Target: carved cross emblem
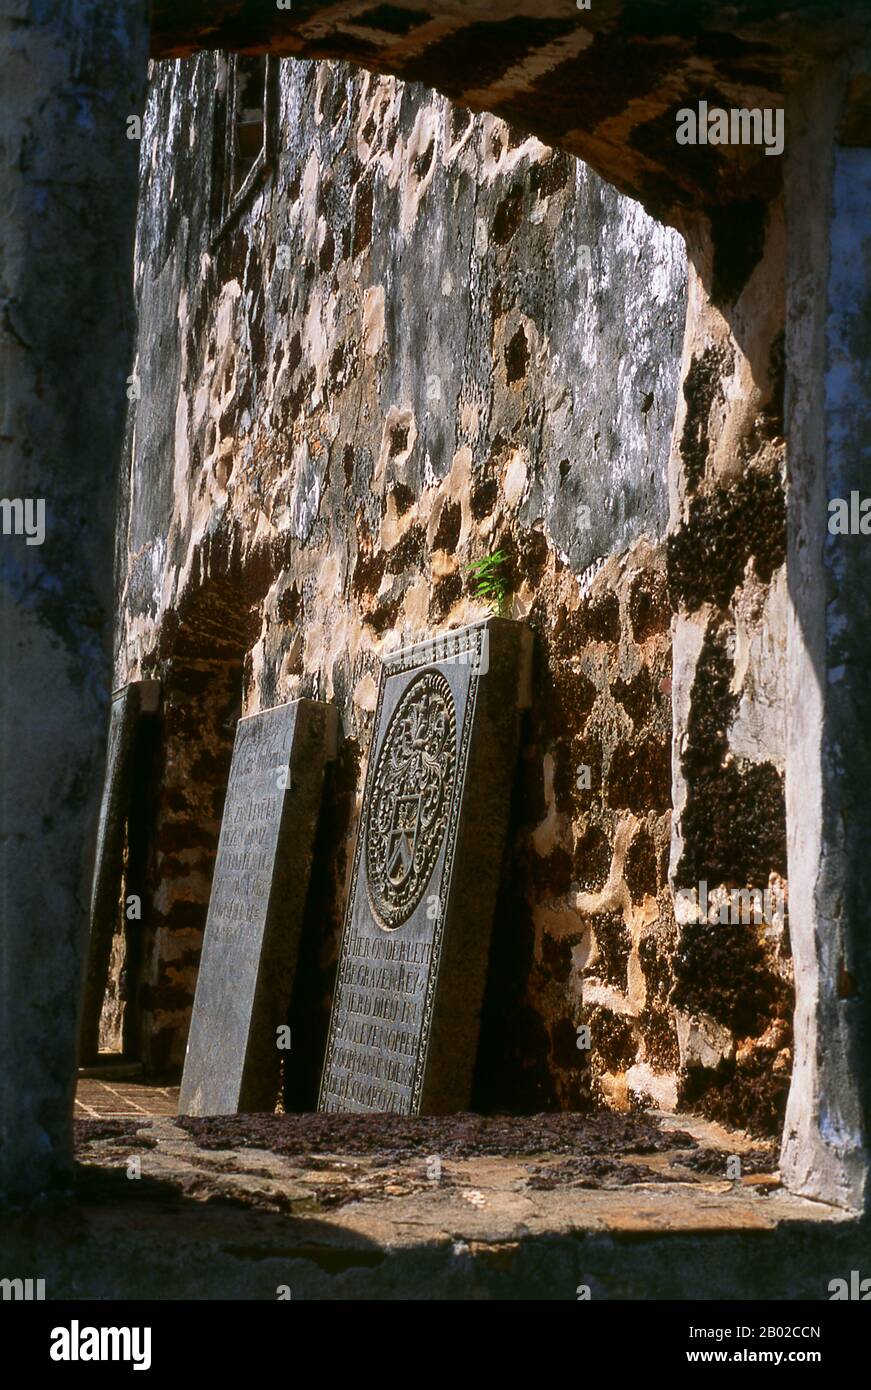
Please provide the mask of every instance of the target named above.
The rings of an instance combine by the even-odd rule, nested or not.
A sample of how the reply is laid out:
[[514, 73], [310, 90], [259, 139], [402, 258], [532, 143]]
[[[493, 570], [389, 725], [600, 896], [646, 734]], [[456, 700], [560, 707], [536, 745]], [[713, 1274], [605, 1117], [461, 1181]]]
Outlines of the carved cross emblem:
[[428, 670], [412, 681], [402, 696], [390, 720], [378, 754], [366, 822], [366, 864], [369, 899], [378, 924], [391, 930], [409, 918], [423, 895], [437, 860], [447, 823], [456, 766], [456, 717], [454, 701], [448, 681], [438, 671]]

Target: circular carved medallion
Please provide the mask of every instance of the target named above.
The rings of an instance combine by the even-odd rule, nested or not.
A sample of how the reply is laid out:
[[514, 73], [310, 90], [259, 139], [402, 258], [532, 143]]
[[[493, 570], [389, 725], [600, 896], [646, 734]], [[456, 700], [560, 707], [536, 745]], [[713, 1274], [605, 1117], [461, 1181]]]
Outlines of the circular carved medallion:
[[427, 671], [418, 676], [404, 692], [388, 724], [373, 778], [371, 800], [366, 822], [366, 871], [369, 900], [378, 923], [389, 930], [400, 926], [418, 905], [431, 876], [446, 830], [456, 766], [456, 720], [454, 699], [448, 682], [438, 671]]

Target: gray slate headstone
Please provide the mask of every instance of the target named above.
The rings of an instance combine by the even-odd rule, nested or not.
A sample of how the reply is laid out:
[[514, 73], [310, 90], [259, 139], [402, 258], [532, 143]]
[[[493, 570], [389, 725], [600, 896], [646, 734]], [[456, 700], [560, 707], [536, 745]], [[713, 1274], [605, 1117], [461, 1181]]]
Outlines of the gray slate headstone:
[[449, 1113], [469, 1105], [493, 918], [503, 855], [511, 786], [516, 762], [520, 709], [528, 704], [531, 633], [523, 623], [494, 618], [392, 655], [383, 665], [319, 1103], [320, 1110], [342, 1112]]
[[85, 1065], [95, 1062], [99, 1053], [100, 1019], [107, 982], [112, 942], [117, 920], [122, 881], [124, 832], [134, 788], [133, 781], [137, 739], [141, 716], [155, 713], [159, 707], [160, 683], [154, 679], [131, 683], [112, 694], [104, 784], [98, 825], [91, 904], [88, 949], [79, 1032], [79, 1063]]
[[180, 1093], [179, 1113], [199, 1116], [274, 1110], [280, 1076], [278, 1030], [287, 1020], [326, 762], [335, 755], [336, 712], [333, 706], [309, 700], [300, 700], [238, 721]]

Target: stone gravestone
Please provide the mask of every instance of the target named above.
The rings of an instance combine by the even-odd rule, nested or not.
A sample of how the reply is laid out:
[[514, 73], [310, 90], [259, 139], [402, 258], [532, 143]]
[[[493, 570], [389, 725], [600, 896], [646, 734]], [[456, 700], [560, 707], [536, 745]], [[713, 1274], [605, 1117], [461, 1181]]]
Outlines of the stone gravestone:
[[286, 1025], [326, 762], [335, 755], [336, 710], [322, 702], [299, 700], [238, 721], [179, 1100], [179, 1113], [199, 1116], [274, 1110], [280, 1078], [279, 1028]]
[[447, 1113], [469, 1105], [494, 910], [500, 875], [522, 707], [529, 704], [531, 633], [523, 623], [494, 618], [392, 655], [383, 665], [321, 1088], [320, 1110], [342, 1112]]
[[82, 1066], [96, 1061], [99, 1053], [100, 1018], [107, 981], [112, 942], [118, 915], [122, 882], [124, 833], [134, 789], [134, 774], [140, 718], [158, 711], [161, 685], [155, 679], [130, 683], [112, 695], [104, 785], [98, 824], [90, 914], [89, 938], [79, 1035], [79, 1061]]

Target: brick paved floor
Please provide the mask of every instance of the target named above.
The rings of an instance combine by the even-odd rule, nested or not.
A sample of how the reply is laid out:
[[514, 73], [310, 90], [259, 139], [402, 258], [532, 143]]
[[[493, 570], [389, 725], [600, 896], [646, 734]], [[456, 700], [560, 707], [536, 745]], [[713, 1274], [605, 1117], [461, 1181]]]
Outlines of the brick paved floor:
[[132, 1118], [139, 1116], [173, 1116], [177, 1113], [179, 1086], [157, 1086], [134, 1080], [100, 1080], [88, 1077], [83, 1077], [78, 1080], [74, 1114], [78, 1119]]

